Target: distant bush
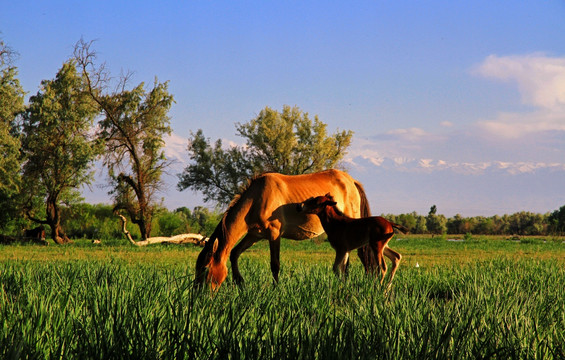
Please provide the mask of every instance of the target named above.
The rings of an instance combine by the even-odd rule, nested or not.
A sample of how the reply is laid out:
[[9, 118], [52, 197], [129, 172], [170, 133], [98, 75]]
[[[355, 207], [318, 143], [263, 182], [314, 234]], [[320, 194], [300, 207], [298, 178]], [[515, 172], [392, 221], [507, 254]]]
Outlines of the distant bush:
[[101, 204], [92, 205], [87, 203], [82, 203], [67, 207], [62, 208], [62, 226], [68, 236], [72, 238], [102, 239], [115, 238], [123, 236], [120, 223], [118, 219], [113, 213], [111, 205]]
[[167, 211], [157, 216], [157, 220], [159, 227], [159, 235], [164, 236], [171, 236], [186, 233], [190, 231], [189, 227], [188, 220], [185, 214], [181, 212], [169, 212]]

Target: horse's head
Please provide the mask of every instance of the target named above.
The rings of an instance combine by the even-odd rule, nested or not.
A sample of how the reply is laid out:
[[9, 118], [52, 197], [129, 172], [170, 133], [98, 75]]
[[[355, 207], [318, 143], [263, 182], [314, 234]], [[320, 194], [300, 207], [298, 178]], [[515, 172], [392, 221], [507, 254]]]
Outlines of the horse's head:
[[226, 265], [221, 263], [216, 255], [219, 245], [218, 230], [221, 226], [221, 223], [214, 233], [206, 243], [203, 249], [200, 253], [197, 259], [196, 264], [194, 286], [196, 288], [201, 288], [205, 284], [210, 284], [211, 288], [214, 290], [218, 288], [227, 276], [227, 269]]
[[338, 203], [334, 200], [333, 196], [328, 193], [324, 196], [312, 197], [297, 205], [297, 210], [299, 213], [314, 214], [318, 214], [324, 210], [328, 206], [334, 206]]

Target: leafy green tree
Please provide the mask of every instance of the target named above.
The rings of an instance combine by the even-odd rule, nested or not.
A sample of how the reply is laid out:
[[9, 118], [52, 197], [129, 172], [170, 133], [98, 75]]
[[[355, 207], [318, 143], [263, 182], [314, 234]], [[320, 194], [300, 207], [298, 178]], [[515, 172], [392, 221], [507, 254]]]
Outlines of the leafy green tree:
[[[64, 63], [54, 79], [42, 81], [39, 92], [30, 98], [30, 103], [23, 115], [22, 130], [22, 150], [26, 160], [23, 169], [23, 178], [27, 196], [27, 212], [30, 219], [36, 222], [47, 225], [51, 228], [53, 241], [60, 244], [70, 241], [61, 227], [60, 203], [69, 203], [78, 198], [78, 187], [90, 183], [92, 175], [90, 171], [91, 165], [97, 154], [96, 142], [92, 135], [92, 127], [97, 108], [85, 91], [85, 78], [78, 73], [73, 60]], [[34, 210], [34, 204], [43, 203], [44, 217], [40, 217]]]
[[547, 220], [545, 220], [544, 216], [540, 214], [533, 214], [535, 213], [521, 211], [521, 212], [516, 213], [509, 216], [509, 229], [512, 234], [521, 235], [540, 235], [546, 231], [546, 226]]
[[199, 130], [189, 138], [188, 152], [192, 162], [179, 176], [178, 189], [183, 190], [189, 188], [204, 193], [204, 201], [214, 201], [220, 204], [226, 204], [233, 198], [253, 175], [265, 172], [276, 172], [292, 175], [311, 173], [335, 167], [344, 156], [347, 148], [351, 143], [352, 131], [342, 131], [331, 135], [327, 135], [327, 125], [320, 121], [317, 116], [312, 120], [308, 114], [295, 107], [284, 106], [281, 113], [266, 106], [256, 118], [245, 124], [236, 124], [237, 134], [247, 140], [245, 146], [235, 146], [224, 149], [221, 140], [217, 140], [213, 147], [204, 136], [202, 130]]
[[428, 231], [433, 235], [446, 233], [447, 229], [446, 225], [447, 219], [442, 215], [437, 215], [437, 209], [436, 205], [433, 205], [430, 210], [426, 219], [426, 226]]
[[410, 229], [410, 232], [414, 233], [416, 228], [417, 221], [415, 213], [411, 214], [402, 214], [397, 217], [396, 222], [405, 226], [409, 229]]
[[556, 234], [564, 234], [565, 232], [565, 205], [554, 211], [548, 216], [548, 221], [551, 231]]
[[20, 190], [20, 175], [19, 175], [21, 163], [20, 154], [20, 141], [17, 135], [14, 131], [16, 119], [19, 113], [23, 112], [24, 106], [24, 92], [17, 78], [17, 68], [12, 66], [12, 62], [16, 55], [14, 51], [6, 45], [0, 39], [0, 209], [0, 227], [2, 227], [14, 216], [17, 211], [16, 197]]
[[416, 222], [415, 226], [412, 231], [413, 233], [422, 234], [428, 233], [428, 229], [426, 223], [427, 223], [426, 219], [427, 220], [425, 216], [417, 214], [416, 212], [411, 212], [412, 216], [414, 216]]
[[192, 163], [186, 167], [182, 174], [179, 175], [178, 190], [183, 190], [189, 188], [203, 193], [203, 201], [208, 202], [212, 201], [227, 204], [240, 190], [246, 179], [250, 178], [254, 173], [254, 163], [248, 160], [248, 150], [243, 147], [231, 147], [224, 150], [220, 139], [215, 142], [214, 146], [210, 145], [209, 139], [205, 138], [202, 130], [198, 130], [196, 134], [192, 133], [189, 139], [188, 148], [189, 157]]
[[173, 102], [173, 97], [168, 91], [168, 83], [159, 83], [156, 79], [151, 89], [146, 89], [143, 82], [131, 90], [127, 90], [129, 75], [123, 76], [120, 80], [116, 91], [109, 93], [103, 92], [110, 87], [110, 79], [103, 66], [97, 68], [94, 63], [97, 55], [89, 49], [91, 44], [80, 41], [75, 48], [75, 57], [89, 85], [88, 91], [92, 99], [97, 103], [103, 114], [102, 119], [99, 123], [99, 138], [105, 142], [104, 163], [108, 168], [113, 187], [115, 210], [125, 210], [133, 223], [139, 227], [142, 239], [146, 239], [151, 235], [152, 219], [158, 208], [155, 198], [156, 193], [163, 185], [162, 172], [171, 163], [165, 158], [163, 136], [171, 133], [167, 114]]
[[259, 115], [248, 123], [236, 125], [238, 134], [246, 139], [250, 154], [260, 171], [273, 171], [285, 174], [302, 174], [315, 172], [334, 167], [337, 162], [342, 159], [345, 154], [345, 150], [351, 143], [352, 131], [342, 131], [330, 136], [327, 135], [327, 125], [319, 120], [317, 115], [311, 120], [308, 114], [303, 112], [297, 107], [284, 106], [281, 113], [268, 107], [261, 111]]
[[455, 216], [447, 220], [447, 232], [450, 234], [464, 234], [468, 232], [464, 230], [465, 220], [460, 214], [456, 214]]

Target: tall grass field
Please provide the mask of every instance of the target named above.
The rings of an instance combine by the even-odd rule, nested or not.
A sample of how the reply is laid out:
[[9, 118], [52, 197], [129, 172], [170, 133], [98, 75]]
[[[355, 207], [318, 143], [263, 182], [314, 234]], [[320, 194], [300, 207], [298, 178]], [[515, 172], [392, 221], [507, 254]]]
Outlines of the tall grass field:
[[359, 262], [354, 255], [347, 279], [337, 278], [331, 271], [334, 253], [327, 243], [283, 241], [281, 252], [281, 274], [279, 284], [274, 287], [270, 273], [268, 245], [260, 242], [242, 255], [240, 267], [246, 282], [243, 287], [236, 287], [228, 279], [217, 293], [193, 290], [194, 264], [200, 248], [192, 246], [157, 246], [145, 248], [133, 248], [121, 240], [95, 245], [79, 241], [69, 246], [0, 246], [0, 359], [11, 359], [565, 359], [565, 245], [561, 239], [524, 239], [517, 241], [483, 238], [454, 241], [408, 237], [391, 241], [390, 246], [402, 254], [403, 259], [390, 291], [386, 292], [373, 278], [365, 275]]

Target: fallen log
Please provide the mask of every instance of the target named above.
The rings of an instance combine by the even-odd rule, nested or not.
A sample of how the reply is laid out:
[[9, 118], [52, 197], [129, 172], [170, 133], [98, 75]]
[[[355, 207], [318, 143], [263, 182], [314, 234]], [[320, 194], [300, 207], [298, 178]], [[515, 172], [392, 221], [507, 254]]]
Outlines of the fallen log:
[[118, 217], [120, 217], [122, 224], [122, 230], [126, 237], [133, 245], [138, 246], [145, 246], [149, 245], [165, 243], [170, 244], [192, 244], [203, 247], [208, 238], [200, 234], [196, 234], [190, 233], [186, 234], [182, 234], [169, 237], [151, 237], [145, 240], [136, 241], [132, 238], [131, 233], [127, 230], [126, 226], [127, 220], [123, 215], [117, 214]]

